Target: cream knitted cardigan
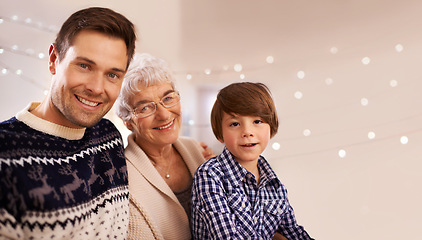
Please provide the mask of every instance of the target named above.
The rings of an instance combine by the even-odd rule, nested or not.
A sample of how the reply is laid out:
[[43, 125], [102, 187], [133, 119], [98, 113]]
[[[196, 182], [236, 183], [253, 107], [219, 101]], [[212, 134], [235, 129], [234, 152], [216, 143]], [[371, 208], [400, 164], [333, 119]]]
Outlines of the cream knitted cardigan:
[[[130, 217], [128, 239], [163, 239], [170, 240], [191, 239], [191, 235], [189, 221], [184, 209], [179, 202], [175, 195], [156, 170], [142, 149], [138, 146], [134, 140], [133, 132], [128, 138], [128, 144], [125, 150], [125, 154], [127, 161], [127, 166], [129, 182], [130, 202]], [[174, 146], [180, 154], [193, 175], [199, 165], [205, 161], [202, 154], [203, 149], [195, 140], [185, 137], [180, 137], [174, 144]]]

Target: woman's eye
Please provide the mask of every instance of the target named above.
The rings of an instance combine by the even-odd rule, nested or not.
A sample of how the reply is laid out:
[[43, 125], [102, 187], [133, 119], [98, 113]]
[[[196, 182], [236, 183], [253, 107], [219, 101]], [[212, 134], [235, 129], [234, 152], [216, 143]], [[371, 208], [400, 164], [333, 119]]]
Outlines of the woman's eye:
[[149, 111], [150, 107], [151, 106], [146, 105], [148, 106], [144, 106], [140, 108], [141, 113], [142, 112], [146, 112]]
[[173, 96], [168, 96], [166, 97], [162, 100], [164, 103], [168, 103], [173, 102], [174, 98]]
[[152, 111], [154, 111], [155, 107], [156, 106], [152, 103], [147, 103], [149, 104], [142, 105], [137, 108], [139, 109], [138, 112], [141, 113], [148, 113]]

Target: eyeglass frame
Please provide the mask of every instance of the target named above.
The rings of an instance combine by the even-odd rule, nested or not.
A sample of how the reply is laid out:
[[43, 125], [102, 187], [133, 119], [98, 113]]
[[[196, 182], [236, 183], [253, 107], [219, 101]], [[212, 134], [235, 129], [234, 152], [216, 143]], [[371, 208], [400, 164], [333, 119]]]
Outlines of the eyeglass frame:
[[[132, 112], [132, 116], [137, 118], [140, 119], [148, 117], [154, 114], [157, 110], [157, 102], [153, 101], [149, 102], [143, 103], [132, 109], [131, 114]], [[162, 97], [158, 103], [162, 106], [167, 109], [171, 108], [177, 105], [180, 101], [180, 95], [178, 91], [174, 91], [172, 92], [171, 92]], [[154, 106], [154, 110], [149, 114], [145, 116], [139, 117], [139, 113], [136, 113], [136, 111], [140, 105], [145, 105], [150, 104], [151, 102]], [[178, 100], [173, 104], [175, 105], [168, 106], [164, 105], [163, 100], [165, 98], [169, 96], [171, 94], [175, 94], [176, 97], [177, 95]]]

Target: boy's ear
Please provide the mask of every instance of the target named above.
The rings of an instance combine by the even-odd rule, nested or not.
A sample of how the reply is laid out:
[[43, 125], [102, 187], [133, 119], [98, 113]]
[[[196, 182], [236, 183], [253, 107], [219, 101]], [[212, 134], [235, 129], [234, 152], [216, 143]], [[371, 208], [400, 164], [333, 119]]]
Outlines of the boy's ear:
[[222, 143], [224, 143], [224, 140], [219, 138], [217, 140]]

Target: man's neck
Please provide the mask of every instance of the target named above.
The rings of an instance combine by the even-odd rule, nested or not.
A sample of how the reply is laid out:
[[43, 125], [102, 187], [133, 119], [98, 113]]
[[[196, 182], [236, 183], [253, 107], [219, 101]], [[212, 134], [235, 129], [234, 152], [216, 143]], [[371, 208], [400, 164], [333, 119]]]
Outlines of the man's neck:
[[73, 124], [68, 121], [66, 121], [62, 120], [67, 118], [54, 106], [54, 105], [51, 100], [51, 96], [49, 94], [37, 107], [31, 110], [31, 108], [29, 111], [36, 116], [42, 119], [65, 127], [78, 129], [82, 129], [85, 127], [78, 126]]

